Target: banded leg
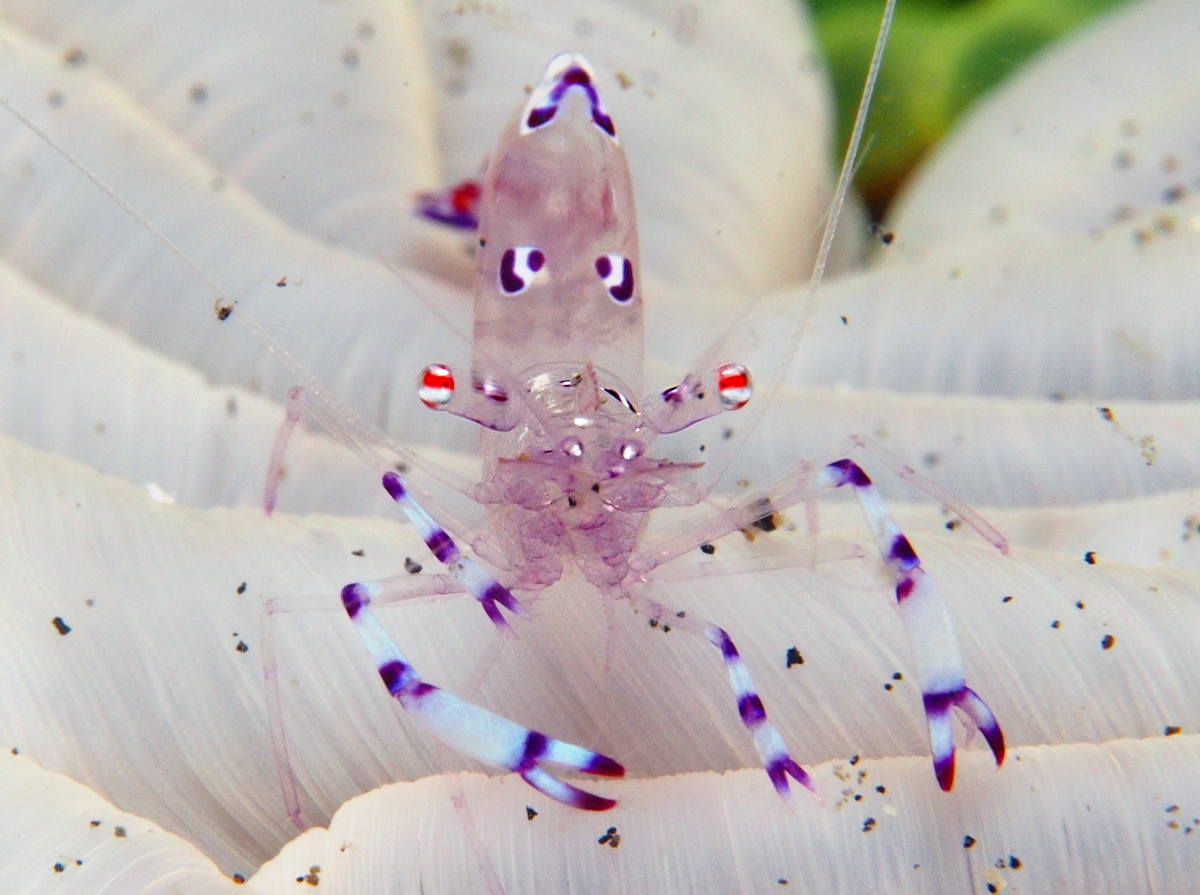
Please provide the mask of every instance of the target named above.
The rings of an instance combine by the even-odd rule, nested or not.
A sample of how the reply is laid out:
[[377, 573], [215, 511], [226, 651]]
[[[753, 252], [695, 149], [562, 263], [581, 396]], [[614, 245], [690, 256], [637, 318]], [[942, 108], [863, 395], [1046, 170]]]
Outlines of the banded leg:
[[526, 609], [514, 596], [471, 559], [462, 555], [452, 538], [416, 501], [408, 492], [400, 476], [392, 471], [382, 477], [383, 486], [418, 532], [435, 557], [446, 566], [451, 576], [478, 600], [495, 626], [507, 635], [514, 636], [511, 628], [499, 609], [500, 605], [522, 618], [530, 618]]
[[553, 776], [543, 764], [553, 764], [590, 774], [613, 777], [624, 776], [624, 767], [611, 758], [528, 729], [421, 680], [368, 608], [375, 589], [370, 584], [358, 583], [343, 587], [341, 602], [367, 647], [389, 692], [405, 710], [441, 740], [456, 750], [492, 766], [518, 774], [534, 788], [551, 798], [569, 806], [592, 811], [608, 810], [616, 804], [614, 800], [583, 791]]
[[768, 720], [764, 705], [734, 643], [722, 628], [698, 618], [677, 611], [649, 598], [628, 594], [627, 598], [647, 616], [667, 629], [679, 629], [703, 638], [720, 650], [730, 677], [742, 722], [751, 733], [759, 756], [775, 789], [790, 807], [791, 796], [788, 775], [815, 793], [815, 788], [809, 776], [798, 763], [791, 758], [784, 742], [777, 730]]
[[869, 477], [854, 461], [845, 458], [825, 466], [815, 477], [818, 484], [831, 488], [852, 485], [883, 559], [896, 578], [895, 590], [899, 611], [916, 663], [929, 730], [935, 771], [940, 787], [946, 792], [952, 788], [955, 770], [955, 751], [950, 709], [957, 708], [981, 731], [993, 753], [997, 766], [1003, 764], [1005, 747], [1003, 734], [991, 710], [975, 692], [966, 686], [961, 657], [948, 610], [935, 581], [926, 573], [909, 541], [899, 528]]

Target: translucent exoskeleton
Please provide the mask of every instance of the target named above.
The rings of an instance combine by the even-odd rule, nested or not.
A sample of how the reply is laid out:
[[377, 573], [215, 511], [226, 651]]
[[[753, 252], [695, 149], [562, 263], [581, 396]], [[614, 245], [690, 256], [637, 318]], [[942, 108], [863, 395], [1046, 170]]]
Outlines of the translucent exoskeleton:
[[[494, 576], [470, 559], [415, 499], [400, 473], [387, 472], [382, 483], [461, 590], [473, 595], [499, 630], [513, 633], [501, 610], [528, 617], [519, 593], [536, 594], [568, 575], [579, 574], [609, 603], [624, 602], [665, 628], [679, 629], [718, 649], [730, 675], [737, 711], [776, 790], [789, 800], [789, 778], [812, 785], [772, 724], [747, 668], [725, 629], [651, 597], [643, 585], [653, 570], [682, 553], [827, 491], [850, 485], [863, 510], [893, 584], [921, 684], [937, 782], [948, 791], [955, 780], [951, 710], [956, 708], [983, 734], [999, 765], [1004, 759], [1004, 739], [993, 713], [966, 683], [951, 620], [937, 587], [859, 464], [847, 457], [818, 465], [802, 463], [780, 480], [715, 511], [707, 510], [665, 542], [644, 538], [648, 514], [661, 507], [696, 505], [715, 483], [697, 476], [704, 464], [656, 459], [656, 439], [751, 402], [753, 373], [728, 352], [739, 333], [715, 346], [680, 384], [642, 398], [642, 309], [633, 190], [616, 130], [587, 61], [569, 52], [555, 58], [525, 104], [514, 115], [487, 163], [479, 192], [472, 369], [433, 364], [420, 373], [419, 394], [426, 406], [463, 417], [482, 426], [483, 478], [469, 493], [489, 510], [491, 544], [500, 573]], [[615, 803], [555, 779], [541, 766], [544, 761], [587, 773], [620, 776], [625, 770], [616, 760], [521, 727], [423, 681], [370, 613], [371, 600], [404, 593], [405, 582], [368, 581], [345, 586], [342, 601], [371, 652], [385, 684], [407, 712], [455, 749], [521, 776], [544, 794], [575, 807], [602, 811]], [[445, 212], [468, 187], [460, 185], [444, 198], [422, 197], [422, 213], [460, 226], [474, 223]], [[752, 330], [793, 309], [754, 307], [738, 326]], [[1003, 549], [1004, 541], [964, 508], [955, 507]], [[783, 342], [777, 362], [787, 365], [789, 343]], [[872, 449], [863, 439], [851, 438], [849, 447]]]

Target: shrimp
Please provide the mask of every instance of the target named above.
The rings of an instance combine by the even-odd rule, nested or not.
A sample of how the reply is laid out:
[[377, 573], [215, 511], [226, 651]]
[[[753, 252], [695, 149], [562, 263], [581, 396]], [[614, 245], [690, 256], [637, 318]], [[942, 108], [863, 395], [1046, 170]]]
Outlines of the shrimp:
[[[981, 728], [1000, 762], [1004, 739], [985, 704], [966, 686], [948, 617], [935, 586], [856, 461], [841, 459], [815, 467], [801, 464], [778, 482], [694, 521], [665, 541], [646, 537], [646, 519], [657, 508], [698, 506], [720, 487], [734, 453], [755, 428], [751, 422], [701, 463], [656, 459], [657, 438], [749, 406], [749, 414], [770, 403], [771, 385], [752, 403], [752, 377], [777, 384], [794, 351], [808, 308], [761, 302], [676, 385], [641, 399], [641, 286], [631, 191], [614, 125], [582, 60], [558, 58], [510, 127], [490, 165], [479, 201], [481, 234], [473, 364], [467, 376], [444, 364], [424, 370], [421, 381], [425, 403], [484, 425], [485, 475], [465, 492], [489, 510], [490, 532], [469, 544], [499, 572], [487, 572], [451, 536], [466, 530], [427, 502], [402, 471], [389, 471], [383, 484], [463, 591], [475, 597], [498, 630], [511, 630], [501, 609], [520, 617], [528, 613], [522, 592], [536, 594], [577, 570], [610, 603], [627, 602], [650, 620], [689, 633], [718, 649], [729, 672], [739, 713], [778, 792], [787, 799], [790, 778], [808, 786], [808, 776], [786, 751], [735, 645], [725, 630], [651, 598], [644, 584], [672, 558], [829, 489], [851, 485], [866, 512], [889, 570], [920, 668], [938, 781], [946, 789], [954, 782], [950, 711], [956, 706]], [[385, 682], [412, 716], [460, 751], [521, 775], [551, 797], [584, 808], [611, 808], [612, 801], [576, 789], [549, 775], [541, 761], [616, 777], [624, 770], [617, 761], [519, 726], [427, 684], [374, 624], [369, 603], [404, 591], [391, 581], [363, 581], [342, 589], [343, 605], [367, 641]], [[589, 146], [596, 165], [569, 165], [581, 195], [599, 195], [603, 213], [584, 216], [588, 222], [614, 217], [620, 225], [576, 232], [562, 229], [567, 219], [531, 213], [529, 199], [498, 188], [504, 145], [525, 163], [560, 138], [573, 158], [579, 146]], [[790, 338], [774, 339], [770, 362], [749, 368], [739, 360], [738, 341], [779, 319]], [[234, 317], [265, 333], [245, 302], [217, 301], [218, 319]], [[820, 282], [836, 217], [833, 213], [813, 282]], [[565, 293], [582, 300], [567, 306], [544, 300]], [[845, 194], [852, 153], [838, 191]]]
[[[478, 199], [473, 368], [465, 372], [437, 363], [421, 372], [419, 394], [424, 405], [480, 424], [484, 474], [471, 496], [489, 509], [490, 534], [499, 550], [507, 587], [467, 556], [413, 495], [400, 473], [388, 471], [382, 484], [462, 591], [472, 594], [499, 631], [514, 634], [501, 609], [528, 619], [527, 607], [512, 591], [538, 593], [576, 569], [607, 601], [628, 603], [655, 623], [687, 632], [718, 649], [729, 673], [738, 713], [776, 790], [786, 802], [791, 796], [789, 779], [814, 788], [773, 725], [739, 651], [724, 628], [648, 597], [642, 586], [653, 570], [686, 550], [749, 525], [818, 493], [848, 486], [855, 492], [894, 585], [896, 599], [917, 663], [937, 780], [943, 791], [953, 786], [955, 761], [950, 711], [957, 709], [982, 732], [999, 766], [1005, 758], [1004, 736], [990, 708], [966, 683], [959, 651], [944, 599], [863, 469], [849, 457], [816, 466], [803, 463], [775, 484], [699, 522], [668, 546], [644, 542], [647, 515], [662, 506], [696, 506], [708, 491], [687, 478], [704, 465], [654, 458], [654, 439], [749, 404], [753, 393], [751, 372], [735, 359], [696, 369], [677, 385], [641, 400], [642, 299], [632, 185], [613, 119], [603, 104], [591, 67], [581, 56], [567, 52], [552, 60], [538, 86], [508, 124], [487, 164]], [[520, 726], [423, 681], [369, 611], [370, 603], [384, 594], [401, 597], [404, 583], [365, 581], [346, 585], [341, 598], [391, 694], [410, 715], [453, 748], [521, 778], [551, 798], [580, 809], [606, 810], [616, 803], [556, 779], [542, 766], [545, 762], [596, 775], [621, 776], [625, 770], [616, 760]], [[444, 199], [421, 197], [424, 214], [458, 224], [474, 222], [446, 212], [475, 190], [460, 184]], [[813, 289], [821, 278], [835, 213], [813, 275]], [[834, 203], [845, 197], [846, 171]]]

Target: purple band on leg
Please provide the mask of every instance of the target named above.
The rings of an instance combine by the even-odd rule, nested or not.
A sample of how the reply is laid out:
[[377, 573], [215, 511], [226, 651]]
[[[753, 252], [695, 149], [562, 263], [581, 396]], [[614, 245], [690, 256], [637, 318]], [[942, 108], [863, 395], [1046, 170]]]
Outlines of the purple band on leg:
[[765, 720], [766, 716], [765, 708], [760, 697], [754, 692], [741, 697], [738, 701], [739, 714], [746, 727], [751, 728]]
[[407, 496], [407, 492], [400, 477], [394, 471], [383, 474], [382, 481], [383, 486], [393, 500], [398, 502]]
[[359, 583], [352, 583], [344, 586], [341, 592], [341, 598], [345, 609], [349, 617], [353, 620], [364, 605], [363, 597]]

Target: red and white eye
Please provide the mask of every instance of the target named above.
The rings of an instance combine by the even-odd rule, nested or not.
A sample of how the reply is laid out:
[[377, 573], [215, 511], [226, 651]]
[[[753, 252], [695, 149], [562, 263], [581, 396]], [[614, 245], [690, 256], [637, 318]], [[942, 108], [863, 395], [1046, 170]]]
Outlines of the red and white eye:
[[717, 370], [717, 383], [718, 391], [722, 404], [726, 410], [735, 410], [745, 406], [751, 398], [753, 391], [749, 371], [742, 364], [725, 364]]
[[545, 266], [546, 259], [544, 254], [540, 249], [530, 246], [520, 246], [507, 249], [501, 259], [499, 271], [499, 281], [502, 291], [507, 295], [514, 296], [525, 292], [530, 286], [537, 275]]
[[629, 259], [619, 254], [607, 254], [597, 258], [595, 262], [595, 269], [605, 285], [611, 298], [621, 304], [627, 303], [634, 295], [634, 283], [633, 266]]
[[453, 397], [455, 386], [455, 382], [452, 371], [449, 367], [441, 364], [433, 364], [426, 367], [422, 372], [418, 392], [418, 396], [423, 403], [432, 409], [440, 409], [449, 403]]

